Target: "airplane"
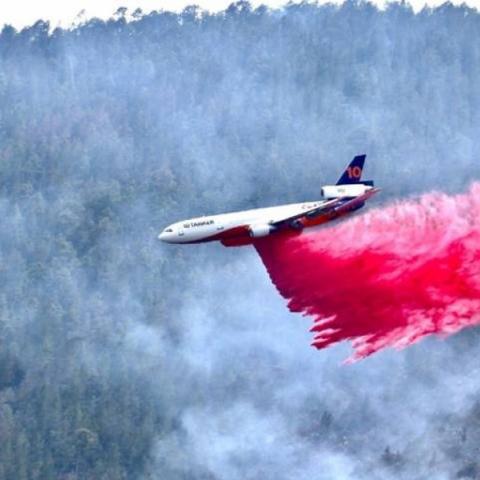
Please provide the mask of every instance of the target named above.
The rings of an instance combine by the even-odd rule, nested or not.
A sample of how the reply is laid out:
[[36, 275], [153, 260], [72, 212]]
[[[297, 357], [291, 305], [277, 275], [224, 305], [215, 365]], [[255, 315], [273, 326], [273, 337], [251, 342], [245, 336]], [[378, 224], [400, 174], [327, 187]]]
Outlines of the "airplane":
[[199, 217], [181, 221], [170, 225], [161, 232], [158, 237], [162, 242], [177, 244], [191, 244], [215, 241], [219, 241], [226, 246], [240, 246], [254, 243], [255, 239], [288, 232], [295, 232], [300, 233], [304, 228], [320, 225], [350, 213], [363, 207], [367, 200], [381, 190], [375, 187], [372, 180], [361, 181], [366, 154], [361, 154], [354, 157], [335, 185], [326, 185], [321, 188], [322, 200], [248, 210], [224, 214]]

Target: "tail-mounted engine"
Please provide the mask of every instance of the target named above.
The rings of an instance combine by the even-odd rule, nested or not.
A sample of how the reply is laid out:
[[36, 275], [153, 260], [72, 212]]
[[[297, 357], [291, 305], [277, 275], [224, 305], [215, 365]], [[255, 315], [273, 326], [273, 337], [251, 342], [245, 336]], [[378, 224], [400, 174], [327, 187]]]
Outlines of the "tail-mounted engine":
[[371, 182], [364, 183], [346, 184], [335, 185], [331, 185], [323, 186], [321, 190], [322, 196], [327, 199], [342, 198], [352, 198], [357, 197], [362, 195], [372, 188]]

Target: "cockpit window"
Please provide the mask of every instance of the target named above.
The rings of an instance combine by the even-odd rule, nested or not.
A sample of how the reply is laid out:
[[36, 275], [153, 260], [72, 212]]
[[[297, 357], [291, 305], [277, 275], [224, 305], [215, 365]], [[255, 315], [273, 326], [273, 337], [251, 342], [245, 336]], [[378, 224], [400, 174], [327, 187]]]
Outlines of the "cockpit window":
[[169, 233], [173, 233], [173, 229], [169, 228], [168, 228], [164, 230], [166, 231], [164, 232]]

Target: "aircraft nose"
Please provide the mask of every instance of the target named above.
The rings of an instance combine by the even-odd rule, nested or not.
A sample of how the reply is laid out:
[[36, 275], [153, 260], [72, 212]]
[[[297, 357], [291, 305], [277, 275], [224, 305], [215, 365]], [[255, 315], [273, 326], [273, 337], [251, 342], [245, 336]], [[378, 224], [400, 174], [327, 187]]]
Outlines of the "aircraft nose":
[[173, 229], [170, 227], [169, 227], [165, 229], [158, 235], [158, 239], [164, 242], [171, 243], [173, 239]]

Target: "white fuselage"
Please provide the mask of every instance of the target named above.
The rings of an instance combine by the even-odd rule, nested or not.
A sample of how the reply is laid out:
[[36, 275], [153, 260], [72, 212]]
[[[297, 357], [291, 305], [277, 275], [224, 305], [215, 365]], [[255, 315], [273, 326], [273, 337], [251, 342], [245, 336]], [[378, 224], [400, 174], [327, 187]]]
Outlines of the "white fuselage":
[[241, 228], [245, 226], [266, 226], [285, 218], [293, 216], [321, 205], [324, 201], [317, 201], [315, 202], [306, 202], [263, 208], [242, 211], [216, 215], [198, 217], [174, 223], [169, 226], [161, 232], [158, 238], [163, 241], [169, 243], [195, 243], [205, 241], [221, 239], [223, 234], [231, 231], [236, 228]]

